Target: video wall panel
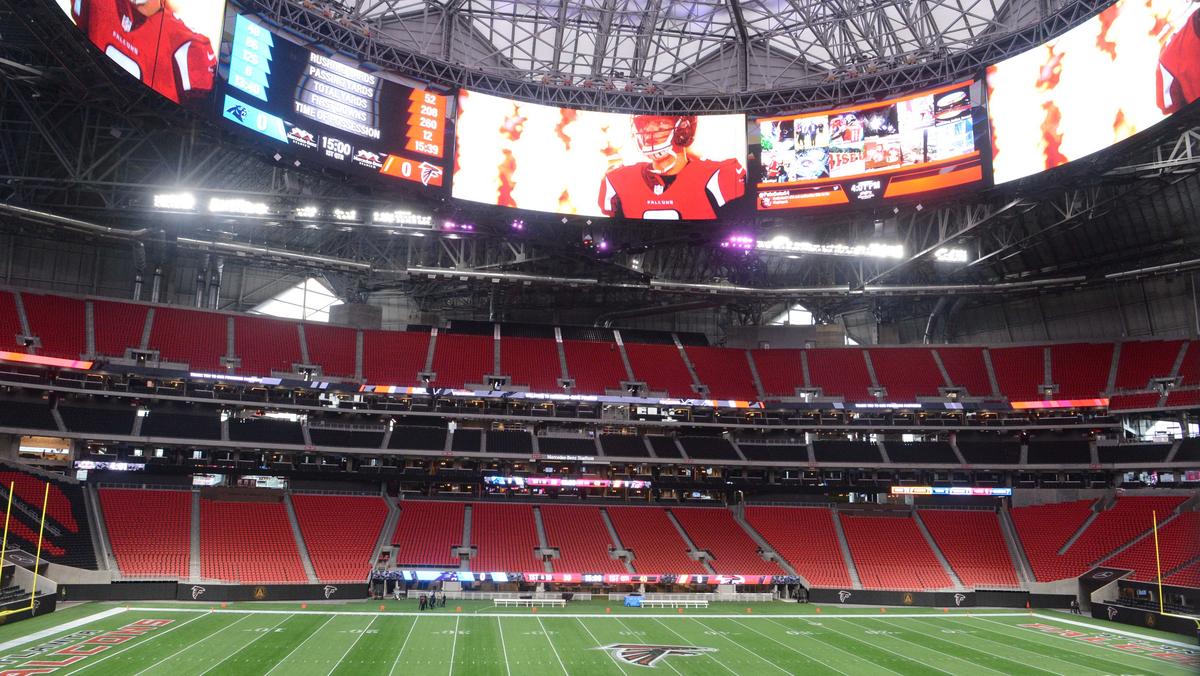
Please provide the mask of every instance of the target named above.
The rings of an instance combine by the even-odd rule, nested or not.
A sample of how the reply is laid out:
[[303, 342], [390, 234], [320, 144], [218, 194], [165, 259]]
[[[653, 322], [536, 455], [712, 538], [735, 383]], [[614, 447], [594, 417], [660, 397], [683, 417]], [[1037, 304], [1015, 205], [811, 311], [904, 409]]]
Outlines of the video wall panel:
[[59, 5], [76, 26], [86, 33], [89, 40], [120, 68], [172, 101], [192, 107], [206, 107], [212, 94], [225, 10], [225, 0], [58, 0]]
[[1089, 155], [1143, 131], [1200, 97], [1200, 6], [1189, 0], [1121, 0], [1059, 37], [986, 69], [994, 180], [1001, 183], [1029, 176]]
[[447, 112], [448, 99], [440, 94], [395, 83], [287, 41], [244, 15], [235, 16], [230, 57], [221, 99], [221, 115], [228, 121], [284, 144], [299, 154], [355, 172], [385, 176], [435, 189], [447, 186], [446, 167], [448, 153]]
[[456, 129], [456, 156], [452, 194], [456, 198], [500, 206], [562, 214], [665, 220], [704, 220], [716, 218], [745, 194], [746, 118], [741, 114], [692, 116], [636, 115], [567, 109], [512, 100], [464, 90], [459, 95]]
[[756, 170], [757, 206], [759, 211], [872, 203], [894, 198], [918, 195], [957, 186], [982, 182], [984, 175], [981, 151], [983, 144], [975, 119], [982, 116], [979, 88], [972, 80], [896, 99], [820, 112], [757, 119], [759, 163]]

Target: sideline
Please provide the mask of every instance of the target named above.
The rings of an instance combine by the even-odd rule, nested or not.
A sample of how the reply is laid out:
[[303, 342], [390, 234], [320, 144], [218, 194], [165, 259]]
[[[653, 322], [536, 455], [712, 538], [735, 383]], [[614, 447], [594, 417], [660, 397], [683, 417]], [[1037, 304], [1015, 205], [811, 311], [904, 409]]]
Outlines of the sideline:
[[[536, 614], [538, 617], [549, 619], [558, 618], [586, 618], [669, 619], [675, 618], [758, 619], [766, 618], [785, 619], [804, 619], [811, 620], [825, 618], [849, 619], [858, 618], [934, 618], [984, 616], [989, 617], [1032, 617], [1028, 612], [964, 612], [951, 613], [889, 613], [885, 615], [876, 615], [868, 613], [843, 614], [831, 613], [795, 615], [779, 614], [693, 614], [573, 613], [552, 613]], [[127, 610], [142, 612], [165, 612], [235, 614], [272, 614], [372, 616], [417, 617], [456, 617], [513, 618], [528, 617], [535, 614], [499, 613], [474, 614], [462, 613], [440, 613], [432, 615], [427, 612], [348, 611], [290, 610], [266, 609], [262, 610], [230, 608], [222, 609], [210, 608], [132, 607]]]
[[61, 632], [68, 631], [125, 612], [127, 608], [119, 607], [102, 611], [43, 630], [14, 639], [0, 644], [0, 652], [5, 652], [11, 649], [34, 641], [53, 636]]
[[1102, 625], [1091, 624], [1069, 619], [1036, 613], [1032, 616], [1046, 620], [1084, 627], [1103, 632], [1135, 638], [1149, 642], [1183, 648], [1196, 649], [1196, 644], [1180, 642], [1117, 629]]

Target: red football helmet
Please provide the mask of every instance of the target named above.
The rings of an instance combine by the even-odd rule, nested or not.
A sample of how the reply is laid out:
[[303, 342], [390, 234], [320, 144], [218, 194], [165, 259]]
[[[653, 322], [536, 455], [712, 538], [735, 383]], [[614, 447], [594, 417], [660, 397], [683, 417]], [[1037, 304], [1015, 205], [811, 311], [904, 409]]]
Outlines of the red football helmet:
[[634, 115], [632, 119], [633, 135], [642, 153], [653, 158], [670, 153], [675, 155], [690, 146], [694, 139], [697, 121], [696, 116], [654, 115]]

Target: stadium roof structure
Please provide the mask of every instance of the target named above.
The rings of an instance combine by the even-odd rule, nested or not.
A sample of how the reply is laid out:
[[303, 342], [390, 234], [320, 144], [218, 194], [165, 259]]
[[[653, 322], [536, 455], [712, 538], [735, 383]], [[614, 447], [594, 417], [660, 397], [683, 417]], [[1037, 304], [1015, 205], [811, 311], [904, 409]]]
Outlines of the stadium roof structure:
[[[788, 304], [801, 303], [823, 320], [858, 312], [865, 320], [928, 317], [971, 302], [1020, 302], [1082, 288], [1139, 296], [1139, 281], [1159, 275], [1185, 281], [1200, 265], [1200, 239], [1193, 224], [1200, 218], [1200, 110], [1187, 111], [1137, 141], [1022, 184], [865, 211], [760, 218], [754, 223], [678, 224], [588, 222], [581, 218], [538, 217], [376, 188], [330, 171], [280, 160], [277, 152], [246, 143], [127, 79], [79, 36], [52, 3], [0, 2], [0, 232], [54, 248], [100, 243], [130, 258], [113, 278], [160, 265], [190, 270], [211, 255], [304, 277], [319, 272], [343, 299], [397, 293], [429, 316], [544, 317], [546, 307], [578, 311], [571, 321], [604, 322], [616, 313], [665, 313], [688, 308], [723, 308], [740, 323], [760, 323]], [[855, 100], [871, 91], [941, 84], [1080, 22], [1103, 4], [1096, 0], [1043, 4], [1014, 2], [863, 4], [835, 30], [826, 50], [815, 49], [813, 31], [773, 31], [771, 21], [794, 21], [803, 7], [850, 8], [848, 0], [808, 5], [792, 3], [769, 21], [761, 4], [684, 5], [668, 0], [655, 6], [666, 12], [654, 27], [628, 24], [639, 4], [610, 6], [607, 32], [595, 32], [588, 21], [605, 21], [600, 10], [570, 2], [549, 5], [364, 1], [328, 7], [311, 0], [245, 0], [246, 5], [293, 33], [413, 79], [571, 105], [618, 109], [778, 109], [815, 102]], [[180, 222], [146, 206], [154, 192], [181, 187], [200, 191], [226, 191], [267, 200], [399, 204], [477, 227], [471, 237], [404, 237], [380, 228], [217, 217]], [[719, 248], [723, 238], [746, 229], [761, 237], [783, 233], [826, 244], [900, 243], [906, 254], [898, 260], [811, 255], [744, 255]], [[916, 55], [924, 32], [884, 21], [897, 13], [935, 22], [948, 55], [826, 83], [830, 73], [864, 54]], [[806, 51], [769, 78], [753, 68], [745, 85], [713, 76], [733, 43], [780, 55], [794, 37]], [[662, 94], [580, 85], [598, 54], [606, 69], [627, 72], [634, 36], [640, 36], [648, 81], [659, 84]], [[237, 299], [247, 308], [271, 298], [282, 286], [245, 289]], [[933, 253], [947, 245], [970, 250], [967, 263], [938, 262]], [[556, 55], [573, 84], [540, 81]], [[610, 242], [604, 255], [580, 245], [584, 232]], [[513, 232], [511, 219], [529, 219], [525, 232]], [[524, 38], [518, 25], [543, 27]], [[678, 35], [652, 32], [670, 24]]]

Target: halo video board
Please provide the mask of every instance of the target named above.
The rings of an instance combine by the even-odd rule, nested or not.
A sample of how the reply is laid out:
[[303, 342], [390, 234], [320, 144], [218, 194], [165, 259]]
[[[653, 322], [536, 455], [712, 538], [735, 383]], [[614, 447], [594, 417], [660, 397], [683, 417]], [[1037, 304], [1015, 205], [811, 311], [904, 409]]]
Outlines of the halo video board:
[[1088, 20], [1055, 39], [987, 68], [988, 99], [994, 179], [997, 184], [1029, 176], [1095, 153], [1150, 127], [1200, 97], [1200, 6], [1189, 0], [1119, 0]]
[[120, 68], [172, 101], [194, 107], [200, 107], [207, 103], [212, 92], [225, 9], [225, 0], [58, 0], [59, 6], [92, 43]]
[[221, 114], [226, 120], [286, 145], [293, 151], [352, 171], [385, 176], [434, 188], [446, 186], [447, 141], [446, 124], [448, 98], [430, 91], [404, 86], [291, 43], [243, 15], [235, 16], [231, 51], [221, 104]]
[[982, 181], [984, 176], [981, 155], [982, 141], [977, 131], [976, 117], [982, 118], [980, 88], [971, 80], [890, 100], [820, 112], [757, 119], [759, 163], [756, 170], [757, 206], [759, 211], [872, 203], [887, 199], [918, 195]]
[[464, 90], [459, 93], [453, 197], [487, 204], [562, 214], [661, 220], [712, 220], [745, 193], [745, 115], [637, 115], [568, 109], [512, 100]]

